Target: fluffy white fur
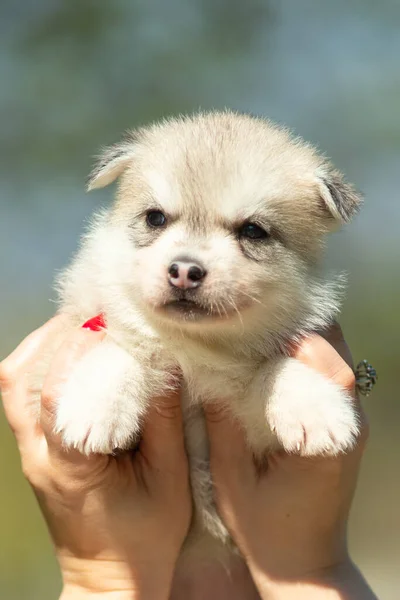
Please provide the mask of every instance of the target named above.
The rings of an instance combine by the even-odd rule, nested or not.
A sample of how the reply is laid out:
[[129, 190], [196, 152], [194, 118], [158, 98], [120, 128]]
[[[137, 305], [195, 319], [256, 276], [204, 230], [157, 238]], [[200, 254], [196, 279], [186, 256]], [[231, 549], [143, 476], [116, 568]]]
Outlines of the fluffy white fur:
[[[60, 278], [61, 309], [72, 327], [101, 312], [107, 321], [107, 338], [80, 362], [59, 397], [56, 426], [66, 444], [85, 452], [111, 453], [115, 448], [130, 448], [139, 438], [143, 418], [151, 401], [172, 383], [168, 375], [178, 364], [183, 375], [185, 428], [196, 514], [186, 551], [218, 554], [218, 548], [229, 545], [229, 537], [214, 508], [208, 465], [208, 445], [201, 405], [208, 402], [228, 403], [231, 413], [240, 420], [256, 457], [280, 447], [307, 455], [343, 452], [351, 447], [359, 428], [349, 395], [317, 373], [287, 356], [287, 342], [330, 323], [338, 310], [340, 295], [337, 284], [326, 281], [317, 269], [325, 235], [352, 216], [360, 202], [358, 196], [333, 168], [306, 143], [265, 120], [227, 112], [174, 119], [129, 134], [123, 142], [105, 151], [90, 181], [90, 189], [101, 187], [120, 177], [117, 199], [111, 208], [96, 217], [73, 263]], [[205, 266], [208, 273], [201, 286], [190, 292], [190, 298], [201, 307], [200, 314], [166, 309], [175, 291], [168, 282], [167, 267], [182, 254]], [[239, 236], [242, 222], [255, 222], [269, 233], [266, 240], [248, 240]], [[154, 229], [145, 224], [148, 210], [161, 210], [168, 218], [165, 227]]]

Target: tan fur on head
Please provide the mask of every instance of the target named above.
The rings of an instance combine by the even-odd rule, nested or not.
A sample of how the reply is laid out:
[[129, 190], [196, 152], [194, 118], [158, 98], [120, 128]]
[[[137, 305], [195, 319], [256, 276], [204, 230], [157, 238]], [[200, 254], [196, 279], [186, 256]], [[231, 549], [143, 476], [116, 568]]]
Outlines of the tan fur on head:
[[316, 153], [314, 148], [300, 138], [292, 135], [288, 130], [263, 119], [228, 111], [224, 112], [201, 113], [192, 117], [173, 119], [136, 131], [128, 132], [123, 141], [105, 149], [100, 156], [98, 162], [89, 179], [88, 190], [100, 188], [109, 184], [131, 166], [146, 147], [152, 152], [158, 152], [163, 164], [168, 168], [169, 160], [174, 162], [174, 170], [180, 167], [175, 163], [185, 161], [189, 177], [192, 168], [196, 171], [212, 162], [214, 167], [223, 165], [232, 158], [231, 171], [227, 170], [225, 174], [230, 176], [239, 164], [244, 163], [259, 172], [260, 166], [264, 175], [269, 174], [273, 179], [275, 175], [281, 176], [280, 183], [283, 194], [285, 190], [283, 176], [290, 175], [287, 185], [295, 182], [296, 186], [306, 182], [309, 175], [318, 187], [320, 196], [333, 216], [346, 223], [357, 211], [361, 202], [361, 198], [350, 185], [345, 182], [339, 171], [333, 169], [330, 163]]

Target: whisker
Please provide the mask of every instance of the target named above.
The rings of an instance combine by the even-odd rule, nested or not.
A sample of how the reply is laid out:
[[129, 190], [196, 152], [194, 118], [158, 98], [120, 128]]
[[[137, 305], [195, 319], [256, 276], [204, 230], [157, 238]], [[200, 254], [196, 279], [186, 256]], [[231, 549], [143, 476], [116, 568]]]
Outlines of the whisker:
[[218, 314], [219, 317], [223, 316], [221, 315], [220, 306], [218, 302], [216, 302], [216, 307]]
[[269, 308], [257, 298], [243, 291], [241, 291], [242, 294], [248, 297], [255, 302], [256, 302], [262, 306], [266, 308]]
[[228, 314], [226, 309], [222, 301], [221, 300], [221, 305], [220, 303], [221, 309], [222, 309], [225, 316], [228, 317]]
[[236, 303], [234, 302], [233, 298], [228, 298], [228, 301], [229, 303], [237, 313], [240, 321], [242, 330], [242, 334], [244, 334], [244, 324], [242, 316], [240, 312], [237, 307]]

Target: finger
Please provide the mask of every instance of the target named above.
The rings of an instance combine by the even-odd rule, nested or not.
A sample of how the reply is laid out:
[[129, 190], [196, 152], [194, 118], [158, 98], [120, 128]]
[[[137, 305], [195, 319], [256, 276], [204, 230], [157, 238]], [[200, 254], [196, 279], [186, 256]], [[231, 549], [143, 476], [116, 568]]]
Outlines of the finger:
[[29, 385], [29, 376], [34, 366], [35, 362], [39, 359], [44, 348], [48, 346], [52, 339], [57, 336], [64, 326], [64, 319], [60, 316], [56, 316], [31, 334], [0, 364], [0, 384], [6, 417], [16, 437], [19, 446], [36, 435], [38, 428], [37, 411], [33, 409]]
[[248, 470], [253, 467], [253, 458], [246, 442], [245, 434], [240, 425], [225, 405], [207, 404], [204, 408], [204, 412], [206, 420], [210, 449], [210, 455], [213, 468], [219, 470], [225, 470], [228, 466]]
[[49, 370], [44, 382], [43, 386], [41, 402], [41, 412], [40, 423], [48, 444], [49, 451], [57, 453], [65, 453], [60, 435], [54, 432], [56, 417], [57, 403], [62, 391], [63, 387], [72, 373], [76, 364], [85, 354], [102, 341], [106, 334], [104, 330], [95, 331], [84, 328], [74, 329], [65, 339], [55, 354], [51, 362]]
[[[294, 357], [315, 370], [342, 387], [354, 395], [355, 391], [355, 376], [353, 370], [346, 360], [346, 348], [344, 340], [335, 329], [331, 334], [331, 338], [328, 333], [327, 340], [316, 333], [304, 339], [296, 349], [294, 353]], [[332, 339], [332, 344], [328, 341]]]
[[344, 338], [343, 333], [341, 327], [339, 323], [335, 321], [328, 330], [322, 332], [321, 335], [324, 338], [333, 346], [338, 353], [349, 366], [353, 369], [353, 361], [351, 353], [349, 347]]
[[151, 466], [158, 468], [164, 468], [175, 470], [176, 467], [181, 464], [182, 459], [186, 461], [183, 426], [183, 420], [181, 406], [181, 391], [177, 389], [167, 390], [165, 396], [154, 399], [148, 412], [145, 420], [140, 448], [140, 452], [146, 459]]

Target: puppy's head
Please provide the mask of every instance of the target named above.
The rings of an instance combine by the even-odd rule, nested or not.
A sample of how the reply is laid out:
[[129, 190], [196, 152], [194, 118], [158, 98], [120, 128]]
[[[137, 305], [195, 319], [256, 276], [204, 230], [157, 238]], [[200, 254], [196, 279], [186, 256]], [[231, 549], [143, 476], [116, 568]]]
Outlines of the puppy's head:
[[320, 255], [325, 234], [351, 218], [360, 204], [360, 198], [335, 170], [308, 145], [288, 132], [262, 119], [227, 112], [203, 114], [188, 118], [172, 120], [129, 134], [122, 142], [105, 151], [90, 180], [89, 189], [103, 187], [121, 175], [116, 202], [110, 215], [116, 243], [108, 251], [114, 294], [121, 292], [150, 316], [165, 324], [179, 322], [180, 327], [200, 328], [204, 330], [229, 327], [236, 322], [253, 329], [264, 326], [279, 330], [296, 321], [311, 301], [311, 273]]

